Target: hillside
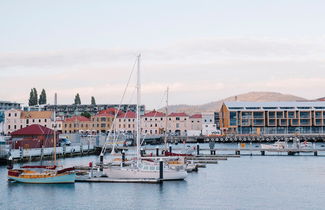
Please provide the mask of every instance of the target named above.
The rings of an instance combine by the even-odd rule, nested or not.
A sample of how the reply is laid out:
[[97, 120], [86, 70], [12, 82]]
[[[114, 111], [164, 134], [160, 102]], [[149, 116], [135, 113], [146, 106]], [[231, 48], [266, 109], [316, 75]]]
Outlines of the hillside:
[[[250, 101], [257, 102], [278, 101], [292, 101], [307, 100], [307, 99], [292, 95], [278, 93], [276, 92], [248, 92], [250, 93], [241, 94], [236, 96], [232, 96], [221, 100], [208, 103], [200, 105], [187, 105], [183, 104], [179, 105], [170, 105], [169, 108], [169, 113], [174, 112], [185, 112], [191, 114], [205, 112], [211, 112], [216, 111], [220, 109], [223, 102], [226, 101]], [[159, 110], [164, 110], [164, 108], [163, 108]]]

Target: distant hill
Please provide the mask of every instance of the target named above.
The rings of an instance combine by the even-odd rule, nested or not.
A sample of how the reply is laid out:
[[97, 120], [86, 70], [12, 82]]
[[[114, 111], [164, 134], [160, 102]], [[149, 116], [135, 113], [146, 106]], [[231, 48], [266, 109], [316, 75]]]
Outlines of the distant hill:
[[[170, 105], [169, 108], [169, 113], [174, 112], [185, 112], [189, 114], [199, 113], [204, 112], [212, 112], [219, 111], [221, 107], [223, 102], [228, 101], [248, 101], [257, 102], [278, 101], [298, 101], [307, 100], [307, 99], [300, 97], [292, 95], [285, 94], [274, 92], [251, 92], [247, 93], [229, 97], [222, 100], [212, 102], [200, 105], [187, 105], [183, 104], [177, 105]], [[165, 107], [159, 110], [164, 111]]]

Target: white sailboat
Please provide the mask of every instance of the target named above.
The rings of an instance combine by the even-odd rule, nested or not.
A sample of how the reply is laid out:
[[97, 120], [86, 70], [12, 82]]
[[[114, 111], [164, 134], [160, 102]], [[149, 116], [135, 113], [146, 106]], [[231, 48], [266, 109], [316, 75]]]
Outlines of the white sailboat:
[[[141, 135], [140, 122], [140, 115], [141, 93], [140, 70], [140, 61], [141, 55], [138, 55], [137, 62], [137, 104], [136, 127], [136, 140], [137, 144], [136, 151], [136, 161], [131, 164], [131, 166], [123, 167], [122, 166], [118, 167], [110, 166], [103, 169], [103, 171], [109, 178], [126, 179], [157, 179], [161, 178], [160, 175], [160, 169], [159, 162], [149, 159], [142, 159], [140, 153], [140, 146], [141, 144], [140, 139]], [[163, 180], [182, 180], [187, 177], [187, 173], [183, 167], [170, 167], [165, 161], [163, 164]]]

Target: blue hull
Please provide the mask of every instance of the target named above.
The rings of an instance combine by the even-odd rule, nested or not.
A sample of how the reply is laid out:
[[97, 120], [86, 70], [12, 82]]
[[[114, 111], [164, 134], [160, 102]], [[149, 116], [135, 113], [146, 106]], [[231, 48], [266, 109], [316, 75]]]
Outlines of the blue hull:
[[75, 173], [70, 173], [72, 174], [58, 175], [53, 177], [41, 178], [21, 178], [17, 177], [9, 176], [9, 179], [15, 181], [25, 183], [44, 184], [50, 184], [69, 183], [75, 183], [76, 175]]

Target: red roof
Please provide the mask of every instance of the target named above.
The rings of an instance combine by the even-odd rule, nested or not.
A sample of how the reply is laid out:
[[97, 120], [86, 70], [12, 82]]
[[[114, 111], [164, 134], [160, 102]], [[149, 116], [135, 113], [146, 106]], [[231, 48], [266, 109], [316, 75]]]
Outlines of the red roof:
[[191, 118], [202, 118], [202, 114], [195, 114], [191, 116], [189, 117]]
[[136, 118], [136, 113], [131, 111], [129, 111], [127, 112], [122, 114], [117, 117], [119, 118]]
[[100, 113], [94, 116], [95, 117], [110, 117], [114, 118], [115, 116], [115, 115], [107, 113]]
[[185, 113], [184, 112], [180, 113], [172, 113], [167, 116], [174, 117], [184, 117], [189, 116]]
[[152, 111], [145, 114], [144, 113], [144, 117], [165, 117], [165, 113], [155, 111], [155, 110]]
[[99, 111], [99, 114], [105, 114], [103, 113], [108, 114], [110, 114], [115, 116], [116, 112], [118, 111], [118, 115], [123, 114], [123, 111], [119, 110], [119, 112], [118, 109], [114, 108], [109, 108], [101, 111]]
[[90, 119], [86, 117], [82, 116], [73, 116], [73, 117], [65, 119], [66, 122], [83, 121], [85, 122], [86, 121], [90, 121]]
[[24, 128], [23, 128], [11, 133], [12, 136], [29, 135], [53, 135], [54, 131], [54, 130], [48, 128], [37, 124], [33, 124], [33, 125], [28, 126]]

